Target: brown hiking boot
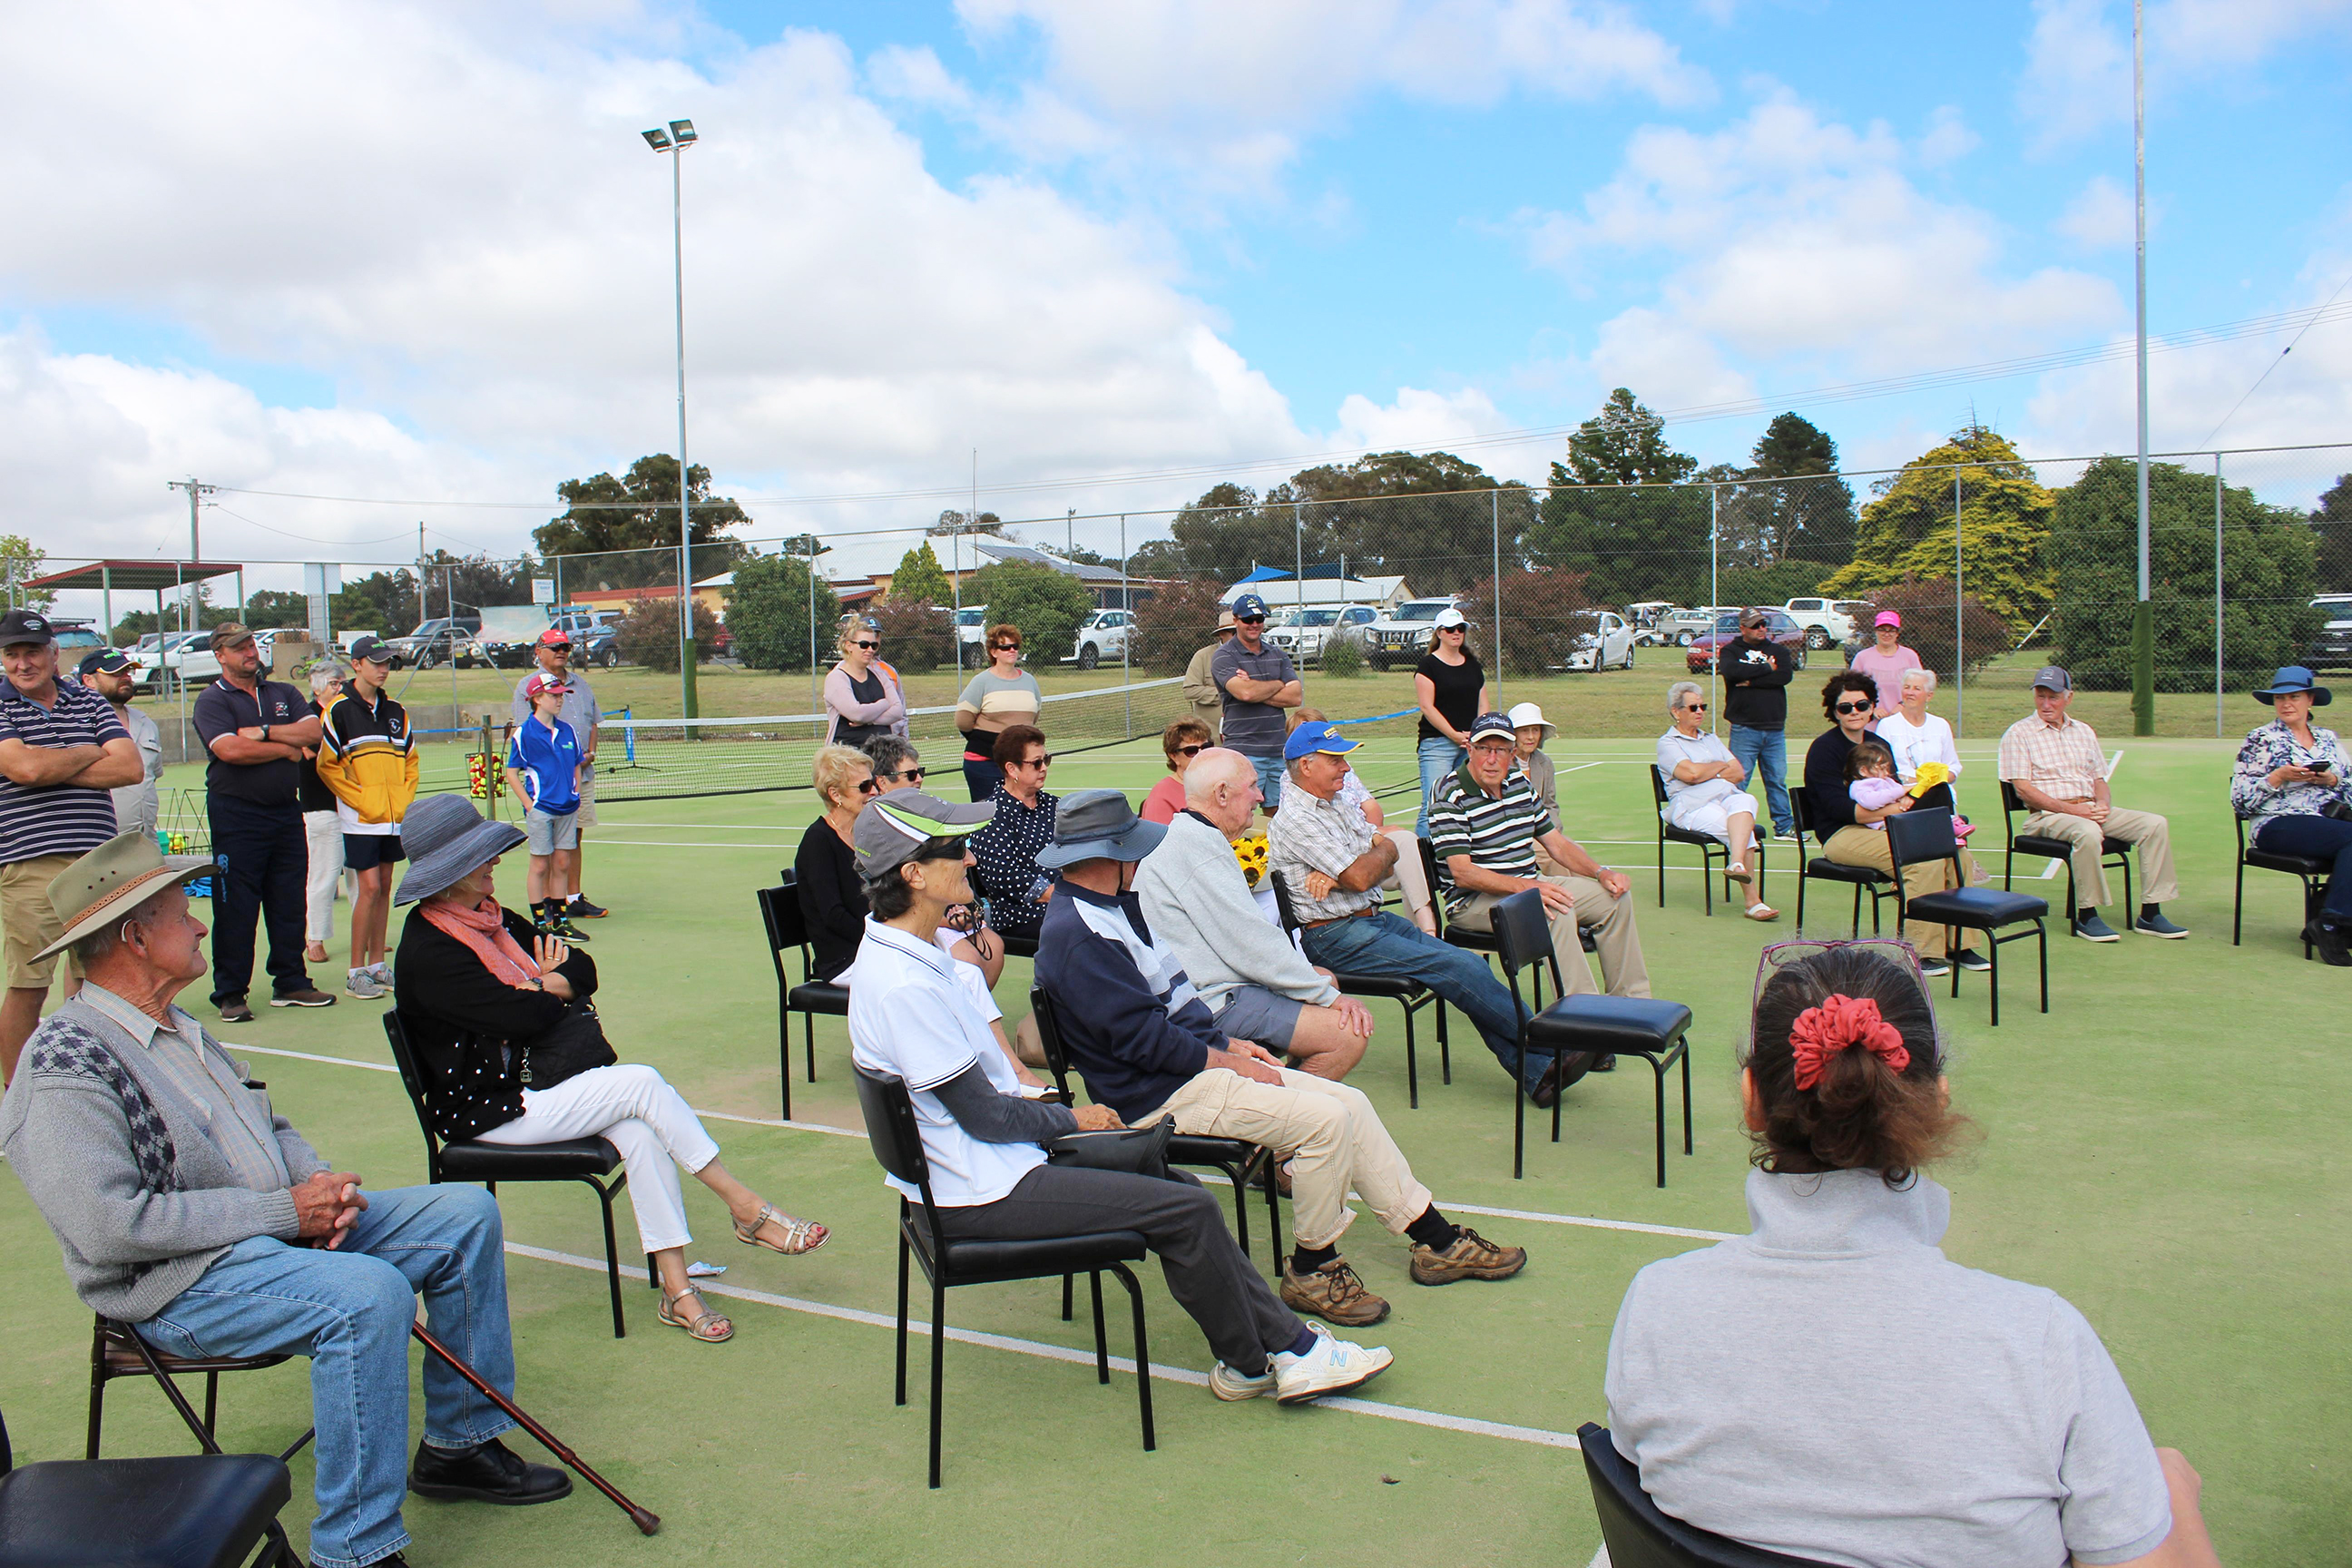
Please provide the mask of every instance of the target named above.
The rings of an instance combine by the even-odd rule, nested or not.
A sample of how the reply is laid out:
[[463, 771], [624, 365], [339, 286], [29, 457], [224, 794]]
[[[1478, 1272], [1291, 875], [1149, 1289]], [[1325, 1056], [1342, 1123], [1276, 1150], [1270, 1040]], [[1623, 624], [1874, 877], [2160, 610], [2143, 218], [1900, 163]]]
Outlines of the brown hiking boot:
[[1417, 1242], [1412, 1248], [1410, 1272], [1414, 1283], [1436, 1287], [1465, 1279], [1505, 1279], [1519, 1272], [1528, 1261], [1525, 1248], [1496, 1246], [1465, 1226], [1458, 1226], [1454, 1244], [1442, 1252]]
[[1390, 1312], [1389, 1302], [1367, 1290], [1350, 1266], [1339, 1258], [1304, 1277], [1295, 1271], [1295, 1259], [1285, 1258], [1280, 1292], [1282, 1302], [1302, 1315], [1349, 1327], [1363, 1327], [1381, 1321]]

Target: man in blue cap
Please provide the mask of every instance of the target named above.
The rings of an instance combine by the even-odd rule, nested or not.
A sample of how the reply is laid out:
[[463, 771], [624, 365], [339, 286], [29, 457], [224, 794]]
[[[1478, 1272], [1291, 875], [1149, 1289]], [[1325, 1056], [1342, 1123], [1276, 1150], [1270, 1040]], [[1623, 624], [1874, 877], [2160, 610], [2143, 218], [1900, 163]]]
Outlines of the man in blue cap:
[[1284, 772], [1286, 723], [1283, 710], [1303, 704], [1303, 684], [1287, 652], [1264, 639], [1268, 607], [1262, 597], [1247, 593], [1235, 600], [1232, 609], [1237, 635], [1216, 651], [1212, 662], [1212, 675], [1224, 702], [1221, 744], [1251, 758], [1269, 816], [1277, 808]]

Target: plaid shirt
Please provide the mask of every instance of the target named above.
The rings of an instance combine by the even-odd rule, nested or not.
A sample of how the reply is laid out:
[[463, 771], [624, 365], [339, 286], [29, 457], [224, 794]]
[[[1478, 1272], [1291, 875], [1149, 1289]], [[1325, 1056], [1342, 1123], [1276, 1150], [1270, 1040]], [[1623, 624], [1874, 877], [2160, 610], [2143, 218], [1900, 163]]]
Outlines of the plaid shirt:
[[1302, 923], [1349, 917], [1381, 902], [1377, 889], [1354, 893], [1338, 886], [1321, 901], [1308, 898], [1306, 889], [1307, 872], [1317, 869], [1336, 879], [1370, 849], [1378, 835], [1362, 810], [1368, 793], [1357, 782], [1352, 771], [1332, 800], [1320, 800], [1291, 781], [1283, 789], [1277, 812], [1269, 827], [1270, 868], [1283, 875], [1291, 893], [1294, 912]]
[[208, 1038], [194, 1017], [175, 1006], [169, 1008], [171, 1025], [163, 1025], [110, 990], [85, 983], [79, 998], [129, 1032], [153, 1066], [198, 1109], [215, 1150], [235, 1173], [240, 1185], [262, 1194], [282, 1191], [294, 1185], [265, 1101], [244, 1087], [243, 1075], [218, 1043]]
[[2022, 782], [2060, 802], [2094, 799], [2096, 784], [2105, 776], [2106, 763], [2093, 728], [2069, 717], [2053, 729], [2036, 713], [2017, 721], [2004, 733], [1999, 746], [1997, 771], [2000, 780]]

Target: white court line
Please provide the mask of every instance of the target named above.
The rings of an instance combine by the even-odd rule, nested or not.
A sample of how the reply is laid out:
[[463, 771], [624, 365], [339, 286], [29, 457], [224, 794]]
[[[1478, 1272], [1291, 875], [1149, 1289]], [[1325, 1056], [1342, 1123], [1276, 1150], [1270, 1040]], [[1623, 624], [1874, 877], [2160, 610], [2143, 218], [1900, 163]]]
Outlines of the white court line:
[[[1467, 1434], [1575, 1450], [1580, 1447], [1572, 1434], [1347, 1397], [1332, 1397], [1315, 1402], [1322, 1407]], [[895, 1317], [871, 1311], [768, 1293], [704, 1279], [696, 1283], [701, 1292], [871, 1327], [896, 1329]], [[945, 1331], [949, 1341], [1076, 1364], [1093, 1365], [1096, 1358], [1089, 1352], [1029, 1340], [950, 1327]], [[505, 1252], [603, 1275], [607, 1270], [605, 1261], [508, 1241]], [[1155, 1379], [1198, 1387], [1208, 1385], [1206, 1373], [1152, 1362], [1149, 1371]], [[1134, 1373], [1133, 1358], [1110, 1355], [1108, 1362], [1116, 1372]], [[642, 1267], [624, 1264], [618, 1271], [625, 1277], [642, 1281], [648, 1277]], [[909, 1316], [909, 1334], [930, 1335], [930, 1323]]]
[[[1436, 1206], [1448, 1211], [1594, 1228], [1712, 1240], [1736, 1239], [1736, 1234], [1586, 1216], [1500, 1208], [1441, 1201]], [[689, 1107], [698, 1118], [865, 1141], [864, 1131], [826, 1124], [718, 1112]], [[233, 1050], [387, 1072], [398, 1072], [395, 1066], [266, 1047], [232, 1046]], [[1202, 1179], [1218, 1184], [1230, 1184], [1223, 1176], [1209, 1175]]]

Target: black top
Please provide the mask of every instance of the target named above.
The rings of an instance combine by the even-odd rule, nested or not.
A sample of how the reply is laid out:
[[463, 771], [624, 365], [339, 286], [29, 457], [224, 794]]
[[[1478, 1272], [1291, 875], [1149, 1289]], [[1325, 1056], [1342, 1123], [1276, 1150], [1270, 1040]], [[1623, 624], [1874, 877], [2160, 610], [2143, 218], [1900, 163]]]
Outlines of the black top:
[[868, 909], [851, 847], [845, 845], [830, 824], [821, 816], [804, 832], [794, 858], [797, 899], [811, 942], [814, 975], [822, 980], [833, 981], [855, 961]]
[[[292, 685], [262, 679], [251, 697], [224, 678], [210, 684], [194, 703], [193, 719], [200, 738], [209, 750], [215, 739], [242, 728], [296, 723], [314, 711]], [[206, 780], [208, 791], [264, 805], [296, 805], [299, 792], [299, 767], [291, 758], [256, 763], [230, 763], [214, 754], [207, 764]]]
[[1743, 637], [1717, 648], [1717, 668], [1726, 684], [1725, 718], [1732, 724], [1765, 731], [1783, 731], [1787, 714], [1786, 690], [1796, 670], [1794, 654], [1785, 645], [1768, 639], [1761, 643], [1750, 643]]
[[[1486, 684], [1483, 668], [1475, 655], [1465, 650], [1462, 665], [1448, 665], [1433, 652], [1421, 658], [1414, 672], [1430, 679], [1433, 687], [1433, 707], [1456, 731], [1465, 732], [1479, 713], [1479, 696]], [[1419, 739], [1444, 738], [1424, 715], [1418, 723]]]
[[[533, 1040], [560, 1023], [569, 1007], [563, 999], [540, 991], [517, 989], [492, 974], [469, 947], [426, 921], [421, 904], [411, 910], [399, 938], [394, 1004], [425, 1078], [428, 1115], [436, 1136], [452, 1141], [467, 1139], [520, 1116], [524, 1051]], [[596, 989], [596, 967], [584, 950], [574, 947], [559, 970], [582, 1001]], [[505, 929], [527, 952], [533, 952], [534, 932], [530, 922], [511, 910], [502, 910]]]
[[1818, 837], [1823, 841], [1839, 829], [1855, 825], [1855, 810], [1845, 774], [1846, 761], [1857, 743], [1847, 739], [1843, 730], [1834, 726], [1811, 742], [1807, 753], [1803, 772], [1803, 787], [1807, 794], [1811, 817]]
[[[314, 752], [298, 763], [298, 802], [301, 812], [334, 811], [338, 799], [317, 775]], [[308, 707], [310, 713], [323, 718], [324, 709], [315, 699]]]

